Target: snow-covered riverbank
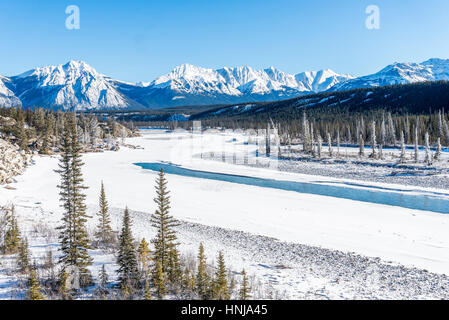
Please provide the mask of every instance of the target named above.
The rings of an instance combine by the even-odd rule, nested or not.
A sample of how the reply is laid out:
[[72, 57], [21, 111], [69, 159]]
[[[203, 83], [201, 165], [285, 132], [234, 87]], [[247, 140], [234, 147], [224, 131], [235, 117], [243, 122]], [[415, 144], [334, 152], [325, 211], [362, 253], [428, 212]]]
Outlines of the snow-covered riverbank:
[[[320, 291], [324, 285], [329, 292], [322, 293], [329, 298], [398, 297], [387, 289], [372, 294], [363, 291], [364, 281], [351, 282], [351, 274], [362, 277], [372, 261], [386, 278], [394, 286], [394, 278], [403, 279], [403, 283], [417, 280], [411, 287], [422, 289], [407, 292], [397, 289], [405, 297], [443, 297], [443, 291], [430, 289], [445, 283], [446, 279], [423, 272], [400, 267], [389, 268], [378, 260], [343, 254], [350, 252], [369, 257], [378, 257], [382, 260], [439, 273], [449, 273], [449, 216], [442, 214], [295, 192], [173, 175], [167, 175], [168, 185], [172, 195], [172, 214], [191, 230], [183, 236], [185, 250], [196, 253], [200, 241], [204, 241], [208, 256], [213, 259], [219, 249], [223, 249], [233, 271], [239, 272], [243, 265], [262, 279], [274, 279], [273, 286], [277, 292], [287, 291], [290, 298], [306, 298], [305, 292]], [[237, 165], [198, 158], [198, 138], [204, 141], [199, 145], [204, 151], [240, 148], [239, 140], [233, 146], [233, 136], [217, 134], [210, 137], [191, 137], [185, 133], [165, 133], [151, 130], [140, 137], [127, 139], [126, 143], [140, 146], [145, 149], [122, 148], [117, 152], [107, 152], [83, 155], [85, 165], [83, 169], [87, 189], [87, 202], [90, 207], [97, 206], [100, 183], [104, 181], [111, 208], [123, 208], [127, 206], [134, 212], [150, 213], [156, 208], [153, 202], [155, 173], [133, 165], [138, 162], [157, 162], [168, 161], [193, 169], [297, 181], [322, 181], [323, 177]], [[58, 158], [37, 156], [36, 163], [28, 168], [13, 185], [15, 190], [0, 187], [0, 204], [11, 202], [16, 203], [20, 223], [30, 223], [36, 219], [53, 227], [57, 225], [61, 216], [56, 185], [60, 182], [56, 172]], [[151, 237], [151, 229], [135, 215], [136, 235]], [[306, 262], [304, 256], [313, 251], [313, 260], [321, 261], [331, 269], [312, 261]], [[444, 190], [403, 186], [404, 190], [425, 191]], [[343, 280], [345, 286], [331, 285], [338, 278]], [[115, 228], [119, 225], [120, 214], [113, 217]], [[328, 178], [329, 182], [348, 182], [344, 179]], [[299, 276], [309, 266], [316, 271]], [[293, 268], [273, 268], [279, 264], [285, 264]], [[331, 275], [327, 278], [320, 270], [329, 270]], [[205, 236], [216, 232], [224, 237]], [[392, 186], [379, 183], [367, 183], [376, 186]], [[339, 268], [343, 270], [340, 278], [335, 274]], [[288, 252], [298, 252], [298, 256], [288, 256]], [[256, 252], [260, 246], [259, 254], [250, 255], [244, 253]], [[285, 260], [275, 258], [284, 255]]]

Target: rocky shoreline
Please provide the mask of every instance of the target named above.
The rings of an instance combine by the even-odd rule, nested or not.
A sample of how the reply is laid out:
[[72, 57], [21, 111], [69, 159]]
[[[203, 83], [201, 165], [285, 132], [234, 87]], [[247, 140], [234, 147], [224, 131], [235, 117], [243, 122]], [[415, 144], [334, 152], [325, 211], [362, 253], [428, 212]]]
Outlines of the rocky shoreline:
[[26, 153], [22, 150], [16, 145], [12, 144], [5, 140], [0, 138], [0, 185], [7, 184], [14, 182], [14, 176], [22, 174], [26, 167], [32, 163], [32, 154]]

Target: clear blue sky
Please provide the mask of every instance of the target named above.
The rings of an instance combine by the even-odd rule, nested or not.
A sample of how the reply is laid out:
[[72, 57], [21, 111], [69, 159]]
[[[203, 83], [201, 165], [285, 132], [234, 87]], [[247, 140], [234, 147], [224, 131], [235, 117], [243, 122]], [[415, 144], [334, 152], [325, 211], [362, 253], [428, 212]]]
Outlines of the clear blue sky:
[[[247, 65], [257, 68], [273, 66], [290, 73], [326, 68], [330, 68], [338, 72], [362, 75], [374, 72], [395, 61], [422, 61], [432, 57], [449, 58], [449, 1], [445, 0], [302, 0], [291, 1], [281, 0], [162, 0], [95, 1], [75, 0], [69, 1], [30, 0], [0, 1], [0, 75], [14, 75], [38, 66], [64, 63], [71, 59], [84, 60], [102, 73], [124, 81], [149, 81], [168, 72], [177, 65], [187, 63], [214, 68]], [[381, 11], [381, 30], [369, 30], [365, 28], [365, 8], [372, 3], [378, 5]], [[66, 30], [65, 25], [65, 8], [71, 4], [78, 5], [81, 13], [81, 30]]]

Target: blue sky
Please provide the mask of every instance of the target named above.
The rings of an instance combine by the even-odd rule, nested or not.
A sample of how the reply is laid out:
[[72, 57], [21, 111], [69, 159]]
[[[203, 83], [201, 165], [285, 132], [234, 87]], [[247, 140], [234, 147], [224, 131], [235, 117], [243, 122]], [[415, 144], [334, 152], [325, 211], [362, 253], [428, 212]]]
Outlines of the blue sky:
[[[14, 75], [35, 67], [63, 63], [71, 59], [86, 61], [100, 72], [124, 81], [149, 81], [168, 72], [177, 65], [188, 63], [211, 68], [247, 65], [257, 68], [273, 66], [290, 73], [327, 68], [343, 73], [362, 75], [375, 72], [386, 65], [396, 61], [420, 62], [432, 57], [449, 58], [449, 0], [345, 0], [341, 1], [329, 0], [275, 0], [221, 0], [107, 1], [83, 1], [16, 0], [0, 2], [0, 75]], [[371, 4], [379, 5], [381, 30], [369, 30], [365, 28], [365, 8]], [[80, 30], [67, 30], [65, 26], [66, 15], [65, 10], [68, 5], [77, 5], [80, 9]]]

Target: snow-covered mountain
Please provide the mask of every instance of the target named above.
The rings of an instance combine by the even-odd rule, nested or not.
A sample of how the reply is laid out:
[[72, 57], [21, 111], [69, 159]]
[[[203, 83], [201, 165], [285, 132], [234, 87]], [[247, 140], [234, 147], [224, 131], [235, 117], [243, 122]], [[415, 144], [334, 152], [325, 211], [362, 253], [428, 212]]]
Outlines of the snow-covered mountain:
[[17, 76], [11, 77], [11, 80], [14, 85], [14, 93], [21, 101], [24, 107], [37, 106], [44, 106], [50, 108], [69, 110], [112, 109], [130, 108], [137, 104], [116, 89], [109, 79], [84, 62], [80, 61], [70, 61], [64, 65], [48, 66], [31, 70]]
[[331, 70], [326, 70], [289, 74], [273, 67], [261, 70], [257, 70], [247, 66], [241, 67], [214, 69], [203, 68], [188, 64], [184, 64], [175, 68], [170, 72], [150, 82], [129, 83], [113, 79], [99, 73], [85, 62], [79, 61], [71, 61], [63, 65], [51, 66], [37, 68], [13, 77], [0, 77], [0, 107], [17, 105], [21, 104], [25, 107], [40, 106], [56, 109], [72, 110], [157, 108], [175, 106], [199, 105], [233, 103], [270, 101], [297, 97], [305, 94], [329, 91], [340, 91], [358, 88], [411, 83], [423, 81], [449, 80], [449, 60], [431, 59], [421, 63], [395, 63], [374, 74], [355, 78], [349, 75], [338, 74]]
[[12, 86], [11, 81], [10, 79], [2, 76], [0, 76], [0, 107], [11, 107], [21, 105], [21, 102], [15, 95], [8, 87], [8, 86]]
[[183, 105], [244, 102], [253, 101], [265, 101], [295, 97], [308, 93], [319, 92], [329, 89], [332, 85], [353, 78], [347, 75], [339, 75], [330, 70], [325, 70], [294, 75], [288, 74], [273, 67], [262, 70], [257, 70], [247, 66], [231, 68], [225, 67], [217, 70], [198, 67], [188, 64], [184, 64], [175, 68], [169, 73], [158, 78], [145, 86], [144, 94], [135, 99], [149, 105]]
[[357, 88], [370, 87], [384, 86], [388, 85], [405, 84], [427, 81], [449, 80], [449, 60], [439, 59], [434, 58], [420, 63], [395, 63], [386, 67], [374, 74], [348, 80], [337, 84], [330, 89], [330, 91], [337, 91], [348, 90]]

